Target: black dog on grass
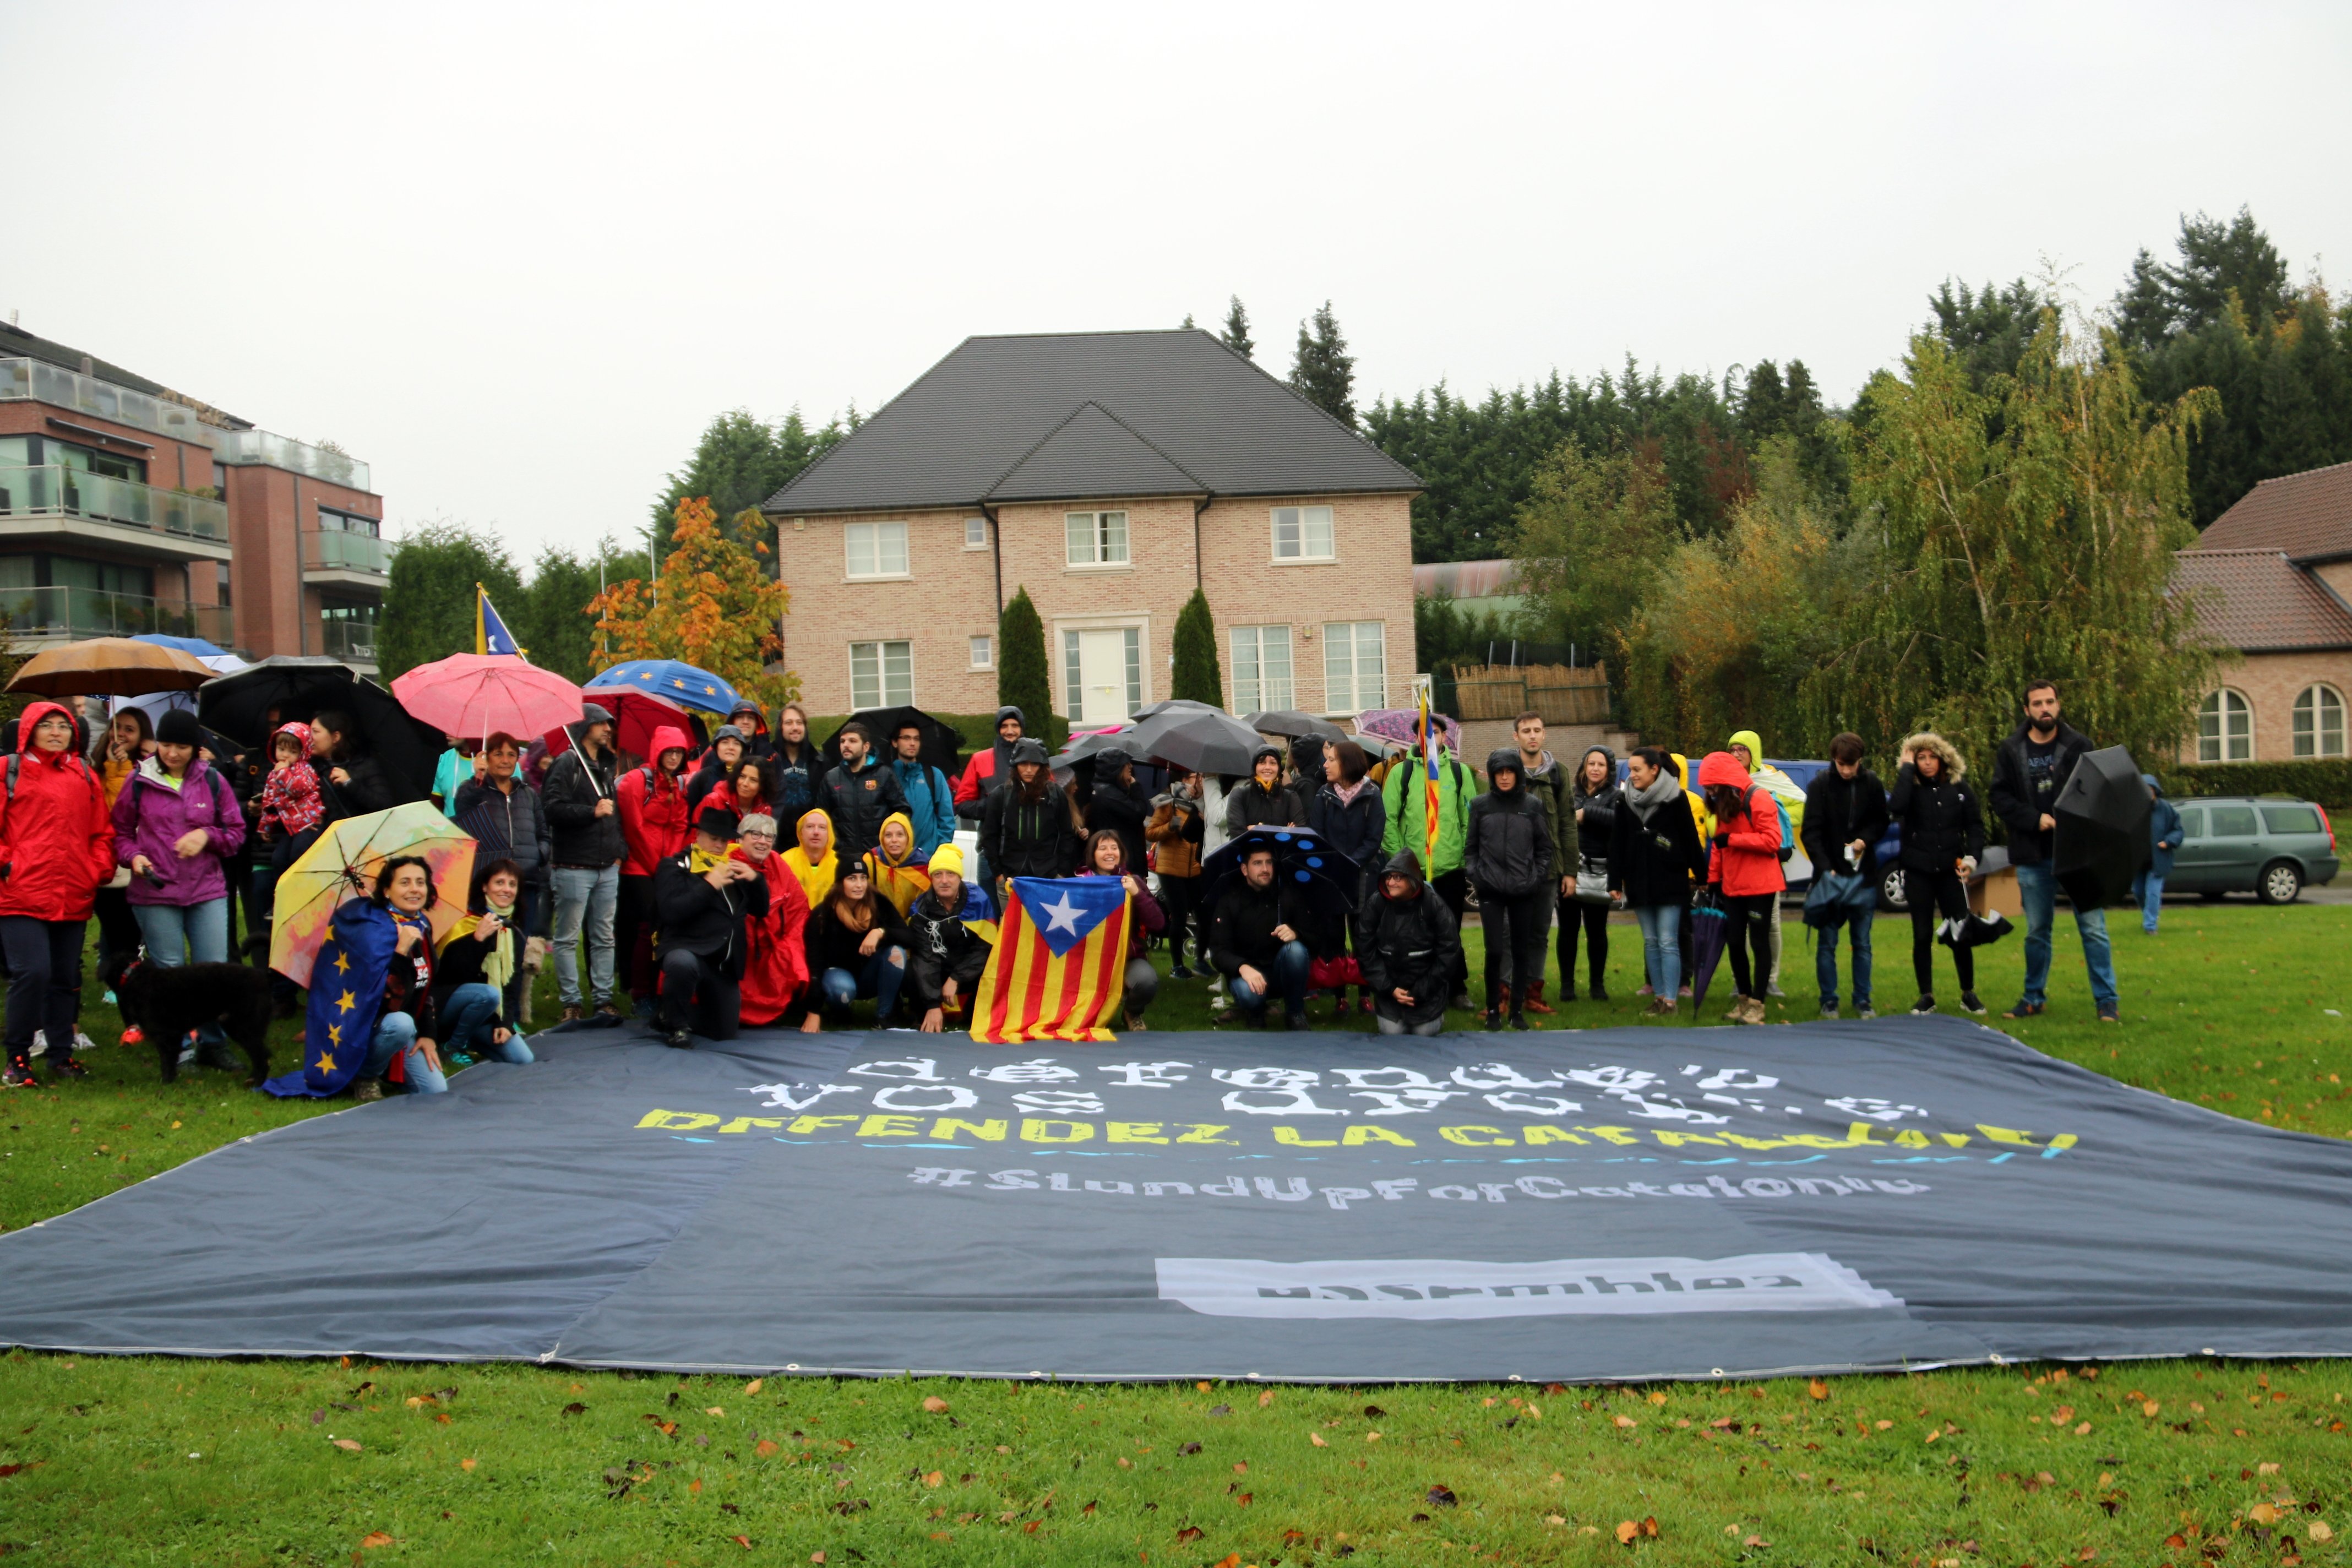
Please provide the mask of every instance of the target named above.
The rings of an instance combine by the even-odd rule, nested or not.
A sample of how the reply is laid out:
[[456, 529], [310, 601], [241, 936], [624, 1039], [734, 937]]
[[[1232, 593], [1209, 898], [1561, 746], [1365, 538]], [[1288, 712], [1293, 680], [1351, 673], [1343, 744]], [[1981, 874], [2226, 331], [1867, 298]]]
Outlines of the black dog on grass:
[[[157, 1052], [162, 1082], [175, 1081], [184, 1041], [191, 1031], [208, 1024], [219, 1024], [244, 1052], [251, 1067], [247, 1087], [258, 1087], [268, 1076], [268, 1030], [272, 1012], [268, 970], [215, 962], [168, 967], [117, 955], [101, 971], [101, 977], [114, 992], [124, 1024], [139, 1027]], [[210, 1060], [206, 1065], [229, 1066], [226, 1060]]]

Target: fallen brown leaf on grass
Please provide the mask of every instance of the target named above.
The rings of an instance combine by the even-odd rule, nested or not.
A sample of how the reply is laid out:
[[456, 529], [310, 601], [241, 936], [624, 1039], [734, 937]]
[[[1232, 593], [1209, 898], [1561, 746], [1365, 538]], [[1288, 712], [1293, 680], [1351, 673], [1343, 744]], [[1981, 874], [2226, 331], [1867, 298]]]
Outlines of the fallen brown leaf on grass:
[[1613, 1418], [1613, 1424], [1620, 1428], [1634, 1428], [1638, 1424], [1633, 1418], [1620, 1415]]
[[1257, 1402], [1261, 1408], [1267, 1407], [1273, 1404], [1275, 1397], [1274, 1392], [1270, 1390], [1262, 1392]]
[[1202, 1538], [1206, 1533], [1202, 1528], [1187, 1526], [1180, 1530], [1175, 1536], [1179, 1544], [1188, 1543]]
[[1320, 1447], [1328, 1446], [1326, 1440], [1319, 1434], [1310, 1432], [1308, 1436], [1313, 1446]]
[[2267, 1502], [2258, 1502], [2249, 1511], [2248, 1517], [2258, 1525], [2268, 1526], [2276, 1523], [2281, 1516], [2278, 1509]]
[[705, 1408], [704, 1414], [713, 1417], [723, 1418], [725, 1413], [722, 1407], [713, 1406]]
[[2305, 1528], [2305, 1534], [2312, 1541], [2325, 1543], [2333, 1539], [2335, 1534], [2331, 1527], [2323, 1520], [2312, 1520]]
[[924, 1485], [928, 1488], [936, 1488], [943, 1484], [945, 1478], [943, 1471], [935, 1470], [925, 1473], [921, 1478]]
[[1751, 1533], [1744, 1538], [1741, 1545], [1748, 1548], [1768, 1548], [1771, 1542], [1759, 1534]]
[[749, 1383], [744, 1389], [744, 1394], [747, 1397], [756, 1395], [761, 1390], [763, 1384], [763, 1379], [755, 1378]]
[[387, 1532], [379, 1531], [372, 1532], [364, 1538], [360, 1544], [362, 1549], [374, 1549], [394, 1544], [395, 1537]]
[[755, 1456], [764, 1458], [770, 1456], [778, 1451], [780, 1446], [772, 1440], [762, 1439], [755, 1447]]
[[559, 1412], [562, 1416], [572, 1416], [586, 1413], [587, 1407], [584, 1404], [576, 1401], [567, 1405]]
[[468, 1472], [478, 1468], [478, 1460], [473, 1458], [467, 1458], [460, 1460], [461, 1468]]
[[932, 1395], [924, 1398], [920, 1406], [925, 1412], [932, 1414], [946, 1414], [950, 1408], [949, 1403], [940, 1396]]
[[747, 1536], [738, 1534], [730, 1537], [730, 1540], [742, 1548], [748, 1551], [752, 1549], [752, 1543]]
[[2149, 1399], [2143, 1402], [2141, 1405], [2141, 1413], [2146, 1416], [2152, 1417], [2158, 1414], [2160, 1407], [2159, 1401]]
[[437, 1402], [430, 1394], [425, 1395], [409, 1396], [404, 1403], [408, 1408], [419, 1408]]
[[1621, 1521], [1615, 1528], [1614, 1532], [1615, 1539], [1622, 1544], [1631, 1544], [1640, 1533], [1640, 1526], [1636, 1521], [1628, 1520]]
[[359, 1452], [362, 1450], [362, 1445], [356, 1440], [338, 1437], [331, 1440], [333, 1446], [350, 1452]]
[[1815, 1400], [1826, 1400], [1830, 1394], [1826, 1381], [1815, 1377], [1809, 1383], [1807, 1391], [1810, 1397]]
[[690, 1480], [688, 1489], [690, 1495], [699, 1495], [703, 1489], [703, 1479], [698, 1477]]

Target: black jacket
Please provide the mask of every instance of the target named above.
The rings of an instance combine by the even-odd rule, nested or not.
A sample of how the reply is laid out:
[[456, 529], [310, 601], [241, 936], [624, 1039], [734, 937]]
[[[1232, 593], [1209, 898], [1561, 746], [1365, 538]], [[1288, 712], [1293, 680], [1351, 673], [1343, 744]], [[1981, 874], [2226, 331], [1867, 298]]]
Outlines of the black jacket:
[[[1621, 804], [1614, 753], [1605, 747], [1588, 748], [1579, 758], [1571, 780], [1568, 805], [1572, 816], [1579, 810], [1583, 814], [1578, 825], [1580, 858], [1586, 864], [1605, 864], [1613, 835], [1616, 811]], [[1583, 768], [1595, 750], [1609, 760], [1610, 778], [1597, 793], [1586, 791]], [[1563, 875], [1578, 868], [1563, 865]]]
[[501, 791], [487, 777], [460, 784], [455, 801], [457, 824], [480, 842], [476, 859], [480, 865], [502, 857], [513, 858], [522, 869], [526, 885], [543, 887], [548, 883], [552, 854], [552, 831], [540, 795], [519, 771], [512, 776], [510, 791]]
[[[1843, 779], [1833, 764], [1823, 769], [1808, 786], [1799, 838], [1817, 875], [1857, 869], [1866, 877], [1876, 869], [1875, 847], [1884, 835], [1890, 817], [1885, 787], [1864, 765], [1851, 781]], [[1858, 838], [1864, 844], [1858, 868], [1848, 868], [1843, 847]]]
[[795, 822], [817, 803], [817, 792], [826, 770], [813, 742], [805, 739], [787, 756], [789, 743], [779, 739], [767, 757], [776, 777], [778, 822]]
[[[482, 969], [495, 943], [478, 941], [469, 934], [453, 941], [436, 957], [431, 990], [436, 1015], [446, 1011], [450, 995], [462, 985], [487, 982]], [[500, 1018], [506, 1027], [518, 1028], [523, 986], [529, 983], [530, 973], [519, 961], [501, 997]], [[513, 930], [511, 939], [517, 944], [518, 959], [526, 938], [520, 930]], [[521, 912], [519, 906], [514, 912], [519, 920]]]
[[1276, 955], [1285, 944], [1273, 934], [1276, 925], [1288, 925], [1304, 942], [1314, 927], [1308, 904], [1296, 884], [1278, 878], [1263, 889], [1253, 887], [1242, 874], [1228, 876], [1218, 895], [1210, 921], [1208, 942], [1210, 963], [1227, 976], [1235, 975], [1245, 963], [1269, 974]]
[[1307, 825], [1326, 840], [1330, 847], [1352, 860], [1361, 872], [1369, 874], [1378, 868], [1385, 821], [1382, 796], [1377, 785], [1366, 781], [1352, 802], [1342, 803], [1337, 785], [1327, 783], [1317, 792], [1307, 810]]
[[[855, 976], [869, 960], [858, 951], [866, 934], [852, 931], [836, 917], [830, 897], [812, 910], [804, 929], [804, 942], [811, 981], [819, 983], [827, 969], [842, 969]], [[876, 950], [878, 956], [895, 945], [913, 952], [915, 935], [886, 897], [869, 894], [876, 908], [874, 925], [884, 931], [884, 940]]]
[[1609, 885], [1612, 890], [1622, 890], [1629, 907], [1676, 906], [1687, 903], [1695, 879], [1705, 878], [1709, 861], [1685, 795], [1679, 793], [1655, 808], [1646, 825], [1627, 794], [1631, 782], [1622, 788], [1615, 804], [1608, 855]]
[[[374, 757], [361, 752], [341, 762], [313, 760], [313, 766], [319, 781], [323, 811], [322, 824], [386, 810], [399, 803], [392, 784]], [[330, 775], [336, 767], [343, 768], [350, 782], [344, 785], [333, 783]]]
[[2080, 758], [2093, 748], [2090, 740], [2060, 721], [2053, 737], [2055, 749], [2042, 793], [2035, 789], [2028, 757], [2029, 730], [2023, 723], [1996, 749], [1989, 804], [2008, 830], [2008, 849], [2012, 864], [2042, 864], [2052, 858], [2054, 832], [2040, 829], [2039, 816], [2054, 811], [2054, 804]]
[[924, 1010], [940, 1005], [942, 983], [951, 975], [967, 1005], [984, 970], [992, 949], [991, 942], [969, 929], [959, 914], [943, 909], [933, 892], [926, 890], [911, 904], [906, 922], [912, 935], [908, 963], [908, 980], [918, 1009]]
[[550, 765], [541, 786], [541, 803], [551, 826], [551, 850], [553, 866], [598, 868], [618, 865], [625, 858], [626, 847], [617, 807], [601, 817], [594, 814], [598, 801], [614, 799], [615, 757], [610, 749], [593, 763], [576, 744]]
[[[1469, 805], [1463, 866], [1482, 896], [1490, 892], [1504, 898], [1524, 897], [1551, 884], [1557, 856], [1552, 831], [1549, 793], [1539, 796], [1528, 788], [1524, 772], [1507, 793], [1491, 785]], [[1510, 753], [1516, 766], [1518, 753]]]
[[853, 862], [877, 846], [879, 828], [889, 815], [907, 810], [905, 796], [894, 770], [867, 756], [853, 776], [845, 765], [835, 765], [824, 775], [814, 805], [824, 812], [833, 824], [837, 855], [844, 863]]
[[673, 951], [690, 951], [716, 966], [729, 980], [740, 980], [746, 963], [745, 920], [765, 916], [770, 905], [769, 887], [763, 876], [730, 883], [723, 892], [690, 868], [690, 849], [659, 862], [653, 880], [657, 930], [656, 960]]
[[[1376, 1016], [1413, 1026], [1444, 1015], [1452, 990], [1454, 968], [1459, 960], [1459, 934], [1453, 913], [1430, 887], [1422, 883], [1415, 898], [1392, 901], [1375, 887], [1359, 912], [1358, 957], [1366, 988], [1372, 994]], [[1399, 855], [1388, 867], [1419, 882], [1417, 868], [1408, 856]], [[1411, 1008], [1397, 1002], [1392, 992], [1402, 989], [1416, 999]]]
[[1974, 789], [1968, 782], [1941, 773], [1932, 784], [1919, 780], [1915, 764], [1906, 762], [1887, 799], [1888, 811], [1902, 828], [1901, 865], [1907, 869], [1927, 872], [1952, 872], [1957, 858], [1980, 857], [1986, 840], [1982, 811]]
[[1236, 836], [1251, 827], [1261, 826], [1306, 826], [1306, 811], [1297, 791], [1280, 784], [1269, 792], [1253, 777], [1233, 789], [1227, 795], [1225, 823], [1229, 836]]
[[1112, 780], [1097, 779], [1085, 814], [1088, 833], [1108, 830], [1118, 834], [1128, 866], [1139, 868], [1146, 865], [1144, 827], [1151, 811], [1150, 797], [1139, 785], [1123, 785]]
[[1071, 828], [1067, 798], [1060, 786], [1048, 782], [1038, 800], [1023, 799], [1017, 784], [992, 789], [984, 798], [980, 841], [991, 875], [1054, 878], [1069, 875], [1076, 862], [1076, 840]]

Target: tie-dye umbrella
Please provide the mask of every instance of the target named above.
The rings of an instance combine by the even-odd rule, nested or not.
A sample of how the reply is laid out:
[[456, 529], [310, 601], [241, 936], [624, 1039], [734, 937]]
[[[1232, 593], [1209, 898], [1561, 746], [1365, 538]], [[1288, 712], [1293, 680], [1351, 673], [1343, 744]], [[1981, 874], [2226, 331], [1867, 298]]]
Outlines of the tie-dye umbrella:
[[287, 870], [278, 884], [270, 946], [270, 967], [299, 985], [310, 985], [311, 966], [336, 910], [350, 899], [369, 894], [385, 859], [410, 854], [425, 858], [431, 871], [435, 897], [426, 912], [437, 941], [466, 913], [478, 842], [428, 803], [415, 801], [379, 812], [337, 821]]

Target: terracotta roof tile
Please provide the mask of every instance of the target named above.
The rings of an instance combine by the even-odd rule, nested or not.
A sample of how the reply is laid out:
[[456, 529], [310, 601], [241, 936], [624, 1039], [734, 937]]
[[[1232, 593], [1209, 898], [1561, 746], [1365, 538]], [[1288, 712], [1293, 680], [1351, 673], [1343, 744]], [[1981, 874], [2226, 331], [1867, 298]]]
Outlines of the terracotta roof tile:
[[2307, 571], [2298, 567], [2281, 550], [2196, 550], [2179, 552], [2178, 586], [2211, 590], [2205, 610], [2208, 626], [2221, 642], [2244, 653], [2352, 647], [2352, 609]]
[[2200, 552], [2246, 549], [2280, 551], [2299, 561], [2352, 555], [2352, 462], [2263, 480], [2205, 530], [2195, 550]]

